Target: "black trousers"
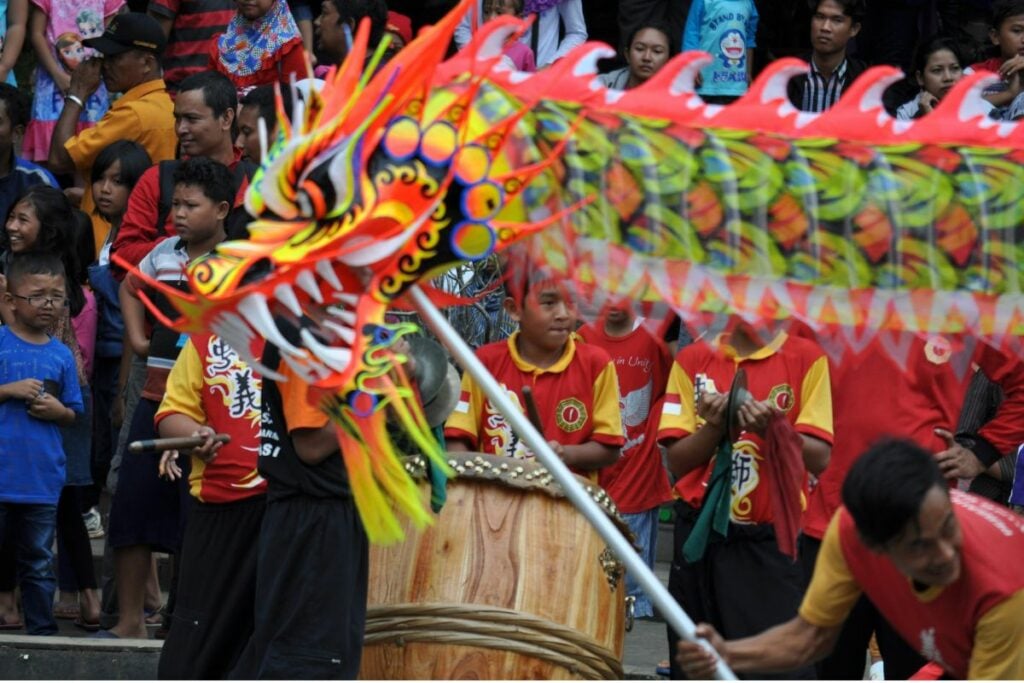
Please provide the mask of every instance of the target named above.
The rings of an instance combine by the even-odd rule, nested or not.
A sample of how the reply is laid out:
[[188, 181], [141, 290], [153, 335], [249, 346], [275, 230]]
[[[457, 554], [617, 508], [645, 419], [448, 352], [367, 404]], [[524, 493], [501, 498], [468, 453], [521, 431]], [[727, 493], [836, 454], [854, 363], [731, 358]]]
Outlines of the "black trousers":
[[[884, 662], [886, 680], [906, 680], [928, 662], [905, 642], [866, 597], [862, 596], [855, 605], [843, 626], [832, 653], [816, 665], [819, 679], [859, 680], [863, 678], [867, 650], [872, 633], [874, 633]], [[803, 535], [800, 539], [801, 560], [808, 585], [821, 544], [820, 540]]]
[[98, 587], [94, 568], [91, 544], [81, 513], [81, 495], [86, 487], [72, 486], [65, 486], [61, 492], [57, 508], [58, 584], [62, 591], [73, 592], [85, 589], [94, 589]]
[[[668, 590], [695, 623], [708, 622], [726, 639], [736, 639], [755, 635], [769, 628], [792, 619], [796, 614], [803, 595], [803, 578], [800, 564], [793, 561], [778, 550], [774, 529], [771, 525], [739, 525], [730, 523], [727, 538], [711, 540], [702, 559], [692, 564], [683, 559], [682, 547], [693, 527], [698, 511], [677, 500], [673, 561], [669, 573]], [[814, 668], [810, 666], [779, 674], [756, 673], [741, 677], [761, 679], [814, 679]], [[686, 677], [676, 664], [674, 657], [679, 636], [668, 626], [668, 636], [672, 679], [682, 679]]]
[[190, 511], [181, 553], [176, 599], [169, 631], [161, 653], [157, 675], [162, 679], [224, 679], [235, 666], [253, 631], [256, 599], [257, 543], [266, 505], [265, 496], [260, 495], [237, 502], [218, 504], [194, 503]]
[[255, 630], [230, 677], [240, 679], [355, 679], [359, 670], [365, 626], [368, 578], [368, 542], [352, 499], [327, 499], [296, 495], [268, 502], [260, 534], [256, 591]]

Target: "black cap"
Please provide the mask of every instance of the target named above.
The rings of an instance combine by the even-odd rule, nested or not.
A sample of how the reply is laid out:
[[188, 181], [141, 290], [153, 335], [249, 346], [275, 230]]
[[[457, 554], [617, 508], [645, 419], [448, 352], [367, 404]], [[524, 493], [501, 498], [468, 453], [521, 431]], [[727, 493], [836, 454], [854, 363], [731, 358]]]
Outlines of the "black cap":
[[83, 40], [83, 44], [107, 56], [117, 55], [132, 49], [149, 51], [158, 55], [162, 53], [166, 45], [166, 37], [159, 23], [153, 18], [143, 13], [128, 12], [117, 15], [113, 18], [101, 36]]

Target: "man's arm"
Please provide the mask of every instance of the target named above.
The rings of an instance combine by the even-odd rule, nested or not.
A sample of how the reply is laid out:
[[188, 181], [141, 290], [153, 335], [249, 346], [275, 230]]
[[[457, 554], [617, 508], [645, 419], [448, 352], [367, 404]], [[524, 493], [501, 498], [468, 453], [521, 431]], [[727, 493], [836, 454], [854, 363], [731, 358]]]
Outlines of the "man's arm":
[[144, 358], [148, 356], [149, 350], [149, 341], [145, 333], [145, 309], [144, 305], [134, 292], [131, 282], [124, 281], [119, 288], [119, 297], [125, 328], [125, 338], [135, 355]]
[[339, 445], [335, 426], [329, 422], [320, 428], [300, 428], [290, 431], [295, 451], [300, 460], [307, 465], [318, 465], [329, 457], [338, 453]]
[[561, 458], [566, 465], [581, 470], [595, 470], [612, 465], [618, 460], [621, 452], [620, 447], [604, 444], [597, 441], [589, 441], [582, 444], [572, 445], [562, 445], [555, 442], [550, 442], [557, 455]]
[[[581, 0], [569, 0], [559, 4], [557, 8], [563, 28], [563, 37], [558, 46], [555, 60], [562, 58], [576, 47], [586, 42], [588, 36], [584, 14]], [[534, 24], [535, 30], [538, 30], [538, 22]]]
[[92, 58], [83, 62], [72, 72], [70, 84], [63, 108], [54, 128], [48, 158], [49, 169], [56, 174], [70, 173], [75, 171], [75, 164], [65, 146], [68, 140], [75, 136], [78, 120], [83, 110], [83, 106], [98, 88], [101, 80], [102, 59]]
[[1024, 591], [1018, 591], [1009, 598], [989, 610], [980, 620], [976, 629], [967, 674], [968, 680], [1017, 680], [1024, 679], [1024, 621], [1021, 617], [1024, 612]]
[[[750, 638], [726, 641], [709, 624], [700, 624], [697, 629], [697, 635], [705, 639], [718, 652], [729, 667], [739, 673], [748, 672], [767, 673], [791, 671], [824, 658], [832, 650], [842, 626], [824, 627], [815, 626], [799, 616]], [[681, 640], [677, 647], [677, 661], [686, 674], [692, 679], [707, 679], [713, 676], [717, 659], [713, 653], [702, 645]]]

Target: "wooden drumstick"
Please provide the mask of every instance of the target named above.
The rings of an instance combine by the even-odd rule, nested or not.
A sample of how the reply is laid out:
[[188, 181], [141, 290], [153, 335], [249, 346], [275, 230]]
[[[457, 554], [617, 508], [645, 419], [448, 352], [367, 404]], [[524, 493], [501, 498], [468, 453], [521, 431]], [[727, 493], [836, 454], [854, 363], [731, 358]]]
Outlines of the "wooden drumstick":
[[[129, 444], [129, 450], [134, 453], [138, 453], [150, 451], [179, 450], [187, 450], [201, 446], [206, 442], [207, 436], [191, 437], [160, 438], [156, 439], [136, 441]], [[231, 439], [229, 434], [214, 434], [213, 440], [220, 443], [229, 443]]]
[[528, 386], [523, 386], [522, 391], [527, 415], [530, 421], [537, 430], [543, 435], [544, 432], [543, 427], [536, 403], [533, 394], [532, 389]]

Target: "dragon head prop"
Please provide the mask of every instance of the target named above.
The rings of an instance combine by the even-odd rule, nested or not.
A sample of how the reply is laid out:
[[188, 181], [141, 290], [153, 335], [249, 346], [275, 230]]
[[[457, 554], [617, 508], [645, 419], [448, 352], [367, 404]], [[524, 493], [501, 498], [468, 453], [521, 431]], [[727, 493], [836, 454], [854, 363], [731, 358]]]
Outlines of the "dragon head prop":
[[421, 524], [430, 521], [416, 490], [400, 466], [386, 431], [385, 414], [392, 414], [423, 451], [447, 471], [393, 347], [414, 325], [388, 322], [385, 314], [412, 285], [424, 285], [459, 262], [480, 260], [521, 241], [531, 262], [584, 291], [665, 301], [692, 323], [723, 312], [762, 322], [795, 321], [849, 332], [974, 333], [997, 345], [1012, 346], [1024, 332], [1024, 311], [1017, 265], [1022, 261], [1024, 211], [1017, 195], [1024, 184], [1024, 129], [988, 120], [975, 102], [989, 75], [966, 77], [930, 115], [916, 122], [895, 122], [881, 108], [881, 93], [897, 76], [894, 69], [876, 68], [858, 80], [833, 110], [820, 115], [799, 112], [786, 100], [786, 81], [807, 66], [788, 59], [769, 66], [740, 101], [726, 107], [706, 105], [694, 92], [694, 77], [708, 57], [693, 52], [678, 56], [641, 87], [626, 92], [606, 90], [594, 81], [597, 60], [612, 53], [606, 46], [588, 43], [534, 76], [507, 70], [501, 63], [502, 46], [529, 26], [508, 16], [483, 25], [467, 48], [446, 62], [444, 57], [457, 23], [475, 2], [463, 0], [454, 11], [382, 65], [383, 46], [368, 54], [368, 25], [360, 26], [345, 62], [289, 116], [279, 108], [277, 134], [245, 197], [252, 222], [249, 240], [224, 243], [188, 267], [189, 293], [160, 288], [181, 315], [163, 322], [185, 333], [215, 332], [267, 378], [281, 377], [261, 364], [256, 351], [263, 339], [275, 345], [292, 372], [310, 386], [335, 423], [356, 501], [371, 540], [387, 542], [402, 537], [393, 505]]

